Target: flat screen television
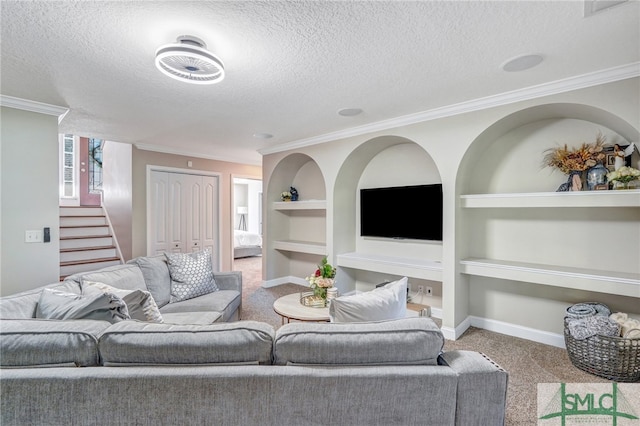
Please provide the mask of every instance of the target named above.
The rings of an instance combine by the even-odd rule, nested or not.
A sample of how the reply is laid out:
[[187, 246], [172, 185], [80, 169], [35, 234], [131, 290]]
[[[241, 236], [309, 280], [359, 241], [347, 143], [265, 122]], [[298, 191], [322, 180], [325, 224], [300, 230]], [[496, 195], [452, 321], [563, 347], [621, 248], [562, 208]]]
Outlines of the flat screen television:
[[428, 184], [422, 185], [360, 189], [360, 229], [362, 237], [377, 237], [386, 238], [442, 241], [443, 206], [442, 184]]

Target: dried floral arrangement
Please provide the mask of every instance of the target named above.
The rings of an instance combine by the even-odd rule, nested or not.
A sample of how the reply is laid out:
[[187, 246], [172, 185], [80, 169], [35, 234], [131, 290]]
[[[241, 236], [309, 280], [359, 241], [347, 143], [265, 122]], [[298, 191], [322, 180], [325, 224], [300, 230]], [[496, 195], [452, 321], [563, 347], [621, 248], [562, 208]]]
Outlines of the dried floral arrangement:
[[584, 171], [594, 166], [599, 162], [603, 162], [606, 156], [604, 152], [604, 148], [606, 137], [599, 132], [594, 143], [584, 143], [578, 148], [569, 149], [566, 144], [562, 147], [553, 148], [546, 150], [543, 159], [543, 166], [550, 167], [556, 168], [566, 174], [569, 174], [573, 171]]

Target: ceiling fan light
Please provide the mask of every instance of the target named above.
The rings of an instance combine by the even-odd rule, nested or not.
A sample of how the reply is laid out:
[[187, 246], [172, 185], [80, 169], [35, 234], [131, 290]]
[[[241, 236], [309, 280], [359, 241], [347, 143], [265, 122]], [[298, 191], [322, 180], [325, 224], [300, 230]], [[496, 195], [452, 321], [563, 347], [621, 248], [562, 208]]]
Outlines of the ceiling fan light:
[[225, 75], [224, 66], [221, 60], [212, 53], [206, 50], [206, 46], [202, 40], [192, 36], [179, 36], [176, 43], [170, 44], [160, 47], [156, 52], [155, 63], [157, 68], [166, 75], [177, 80], [194, 84], [213, 84], [222, 81]]

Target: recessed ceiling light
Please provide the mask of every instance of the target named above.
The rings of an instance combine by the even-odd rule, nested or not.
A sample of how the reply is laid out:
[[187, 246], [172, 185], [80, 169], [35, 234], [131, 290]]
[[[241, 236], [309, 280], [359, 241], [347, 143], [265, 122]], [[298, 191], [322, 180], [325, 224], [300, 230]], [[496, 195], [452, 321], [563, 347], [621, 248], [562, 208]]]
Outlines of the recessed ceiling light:
[[504, 62], [500, 67], [505, 71], [510, 72], [514, 72], [523, 71], [534, 67], [541, 63], [544, 57], [534, 54], [528, 54], [515, 57]]
[[363, 112], [363, 110], [358, 108], [345, 108], [338, 111], [338, 115], [349, 117], [358, 115]]
[[273, 137], [273, 135], [268, 133], [257, 133], [253, 134], [253, 137], [259, 139], [268, 139]]
[[196, 84], [211, 84], [219, 82], [223, 80], [225, 75], [224, 68], [222, 61], [206, 49], [205, 43], [199, 38], [192, 36], [185, 35], [177, 38], [177, 42], [160, 47], [156, 52], [155, 65], [161, 72], [170, 77], [180, 81]]

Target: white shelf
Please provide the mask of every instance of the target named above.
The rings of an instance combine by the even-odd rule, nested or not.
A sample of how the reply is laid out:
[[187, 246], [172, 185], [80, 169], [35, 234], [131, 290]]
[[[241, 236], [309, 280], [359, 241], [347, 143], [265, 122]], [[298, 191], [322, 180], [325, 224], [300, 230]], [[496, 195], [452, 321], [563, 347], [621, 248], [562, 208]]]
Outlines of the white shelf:
[[476, 258], [468, 258], [460, 261], [462, 273], [471, 275], [503, 279], [568, 288], [606, 293], [640, 298], [640, 274], [567, 267], [560, 266]]
[[274, 202], [273, 206], [275, 210], [285, 211], [294, 210], [326, 210], [326, 200], [299, 200], [301, 201], [283, 202]]
[[461, 208], [500, 208], [563, 207], [640, 207], [640, 190], [609, 190], [607, 191], [552, 192], [530, 193], [473, 194], [461, 195]]
[[342, 254], [337, 256], [337, 265], [341, 267], [370, 271], [427, 280], [442, 282], [442, 266], [441, 262], [419, 259], [413, 259], [385, 256], [353, 252]]
[[327, 250], [325, 243], [310, 242], [306, 241], [292, 240], [277, 240], [273, 242], [273, 248], [277, 250], [301, 253], [322, 255], [326, 255]]

